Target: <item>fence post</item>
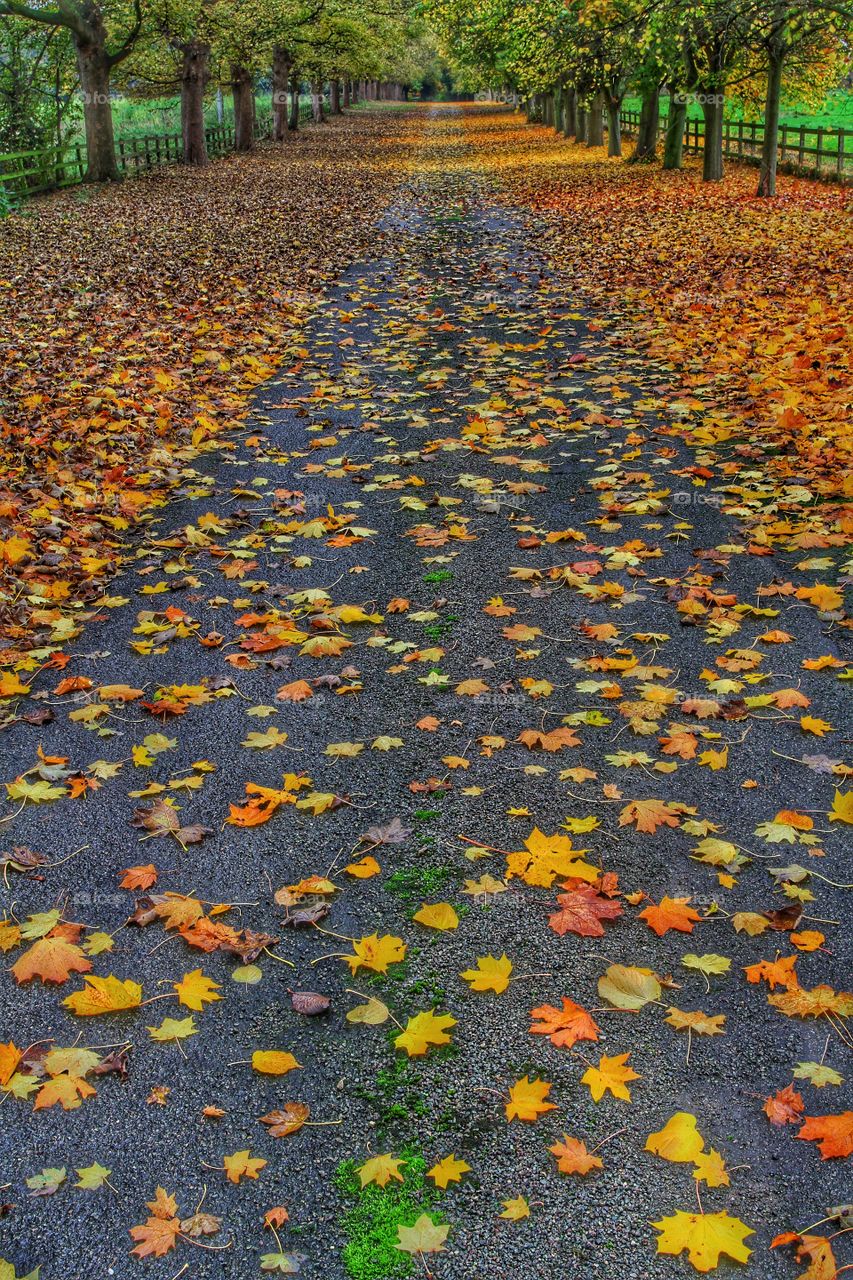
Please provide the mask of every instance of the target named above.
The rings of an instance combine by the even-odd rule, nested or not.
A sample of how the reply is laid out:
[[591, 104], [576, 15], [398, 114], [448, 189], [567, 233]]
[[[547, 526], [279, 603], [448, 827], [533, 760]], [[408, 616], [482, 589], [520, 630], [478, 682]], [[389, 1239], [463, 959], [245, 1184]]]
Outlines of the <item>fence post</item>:
[[820, 175], [822, 167], [824, 134], [825, 132], [823, 127], [819, 127], [817, 131], [816, 160], [816, 172]]
[[843, 128], [839, 128], [838, 135], [838, 144], [836, 168], [837, 176], [839, 180], [843, 178], [844, 172], [846, 130]]
[[744, 153], [743, 148], [744, 139], [743, 138], [743, 121], [738, 121], [738, 159], [742, 158]]

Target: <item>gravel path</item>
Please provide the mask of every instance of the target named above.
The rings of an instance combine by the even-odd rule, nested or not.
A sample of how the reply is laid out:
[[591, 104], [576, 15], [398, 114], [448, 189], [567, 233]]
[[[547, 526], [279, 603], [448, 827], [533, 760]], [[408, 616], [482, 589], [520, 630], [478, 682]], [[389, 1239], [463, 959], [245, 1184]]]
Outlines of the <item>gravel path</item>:
[[[441, 111], [427, 123], [423, 151], [377, 235], [376, 257], [350, 270], [323, 301], [300, 362], [262, 388], [250, 428], [162, 511], [57, 676], [154, 690], [205, 684], [204, 697], [172, 689], [186, 714], [151, 717], [132, 700], [89, 725], [66, 714], [92, 702], [89, 691], [47, 697], [52, 723], [15, 726], [2, 740], [4, 780], [35, 765], [37, 747], [80, 768], [102, 759], [101, 786], [81, 801], [25, 806], [6, 827], [5, 846], [30, 846], [63, 865], [29, 877], [10, 871], [7, 910], [17, 918], [61, 906], [65, 918], [115, 935], [113, 952], [93, 957], [93, 973], [138, 980], [150, 998], [198, 967], [220, 986], [221, 999], [193, 1015], [199, 1032], [179, 1044], [153, 1042], [145, 1028], [191, 1011], [172, 1002], [83, 1022], [59, 1003], [81, 985], [2, 984], [6, 1039], [100, 1046], [130, 1041], [129, 1075], [97, 1078], [97, 1096], [68, 1111], [5, 1099], [3, 1257], [50, 1280], [137, 1276], [250, 1277], [275, 1244], [262, 1216], [275, 1204], [289, 1208], [281, 1246], [304, 1255], [303, 1275], [343, 1280], [346, 1200], [332, 1178], [340, 1161], [417, 1148], [430, 1165], [453, 1152], [472, 1168], [437, 1201], [450, 1237], [428, 1264], [440, 1280], [567, 1277], [655, 1280], [692, 1273], [685, 1258], [657, 1257], [652, 1220], [698, 1207], [692, 1164], [667, 1163], [643, 1150], [647, 1135], [684, 1110], [731, 1169], [731, 1186], [700, 1189], [705, 1211], [727, 1210], [755, 1230], [749, 1273], [765, 1280], [797, 1274], [771, 1237], [814, 1221], [850, 1195], [849, 1165], [767, 1122], [762, 1101], [791, 1082], [795, 1063], [822, 1061], [847, 1076], [850, 1055], [828, 1018], [786, 1018], [742, 967], [794, 953], [802, 987], [850, 985], [850, 937], [832, 924], [799, 922], [826, 935], [825, 949], [799, 954], [786, 932], [736, 933], [730, 916], [790, 906], [767, 868], [799, 863], [845, 884], [844, 825], [825, 821], [839, 777], [794, 761], [836, 749], [802, 733], [798, 709], [736, 705], [738, 698], [795, 687], [811, 700], [809, 714], [843, 728], [835, 669], [803, 670], [802, 659], [838, 654], [841, 631], [794, 597], [757, 598], [762, 584], [832, 582], [831, 569], [796, 568], [812, 555], [839, 563], [839, 548], [752, 555], [721, 498], [725, 477], [691, 474], [692, 460], [655, 419], [637, 361], [622, 366], [547, 271], [530, 217], [496, 202], [456, 115]], [[549, 834], [594, 816], [600, 825], [572, 840], [631, 897], [603, 937], [559, 936], [547, 924], [560, 888], [507, 880], [505, 850], [520, 850], [534, 826]], [[138, 895], [118, 886], [122, 868], [153, 862], [160, 875], [152, 890], [237, 906], [213, 919], [280, 939], [255, 960], [263, 978], [253, 986], [231, 980], [239, 956], [190, 948], [160, 923], [123, 928]], [[144, 1264], [128, 1256], [129, 1232], [159, 1185], [176, 1195], [184, 1219], [199, 1205], [223, 1219], [215, 1253], [179, 1239], [176, 1253]], [[669, 1027], [658, 1004], [633, 1014], [606, 1009], [596, 983], [611, 964], [645, 966], [666, 978], [663, 1005], [726, 1017], [724, 1035], [690, 1037]], [[431, 1008], [455, 1017], [451, 1046], [409, 1059], [392, 1045], [397, 1026], [353, 1026], [343, 1015], [361, 1000], [346, 989], [380, 997], [398, 1022]], [[333, 806], [317, 815], [286, 802], [263, 826], [222, 825], [250, 782], [278, 790], [284, 773], [304, 773]], [[184, 849], [163, 837], [141, 844], [130, 817], [151, 782], [212, 834]], [[529, 1033], [531, 1009], [564, 996], [593, 1011], [601, 1036], [570, 1051]], [[285, 925], [275, 890], [326, 874], [339, 887], [317, 929]], [[675, 608], [699, 584], [747, 604], [782, 608], [778, 619], [742, 611], [737, 633]], [[406, 961], [383, 978], [326, 957], [373, 933], [405, 939]], [[601, 1056], [631, 1053], [631, 1099], [592, 1100], [580, 1077]], [[534, 1123], [505, 1120], [506, 1091], [525, 1075], [550, 1081], [556, 1107]], [[785, 809], [810, 813], [827, 857], [816, 863], [813, 846], [767, 843], [755, 831]], [[689, 898], [702, 916], [692, 934], [654, 935], [638, 912], [664, 896]], [[288, 610], [328, 653], [238, 643]], [[728, 886], [691, 854], [709, 834], [757, 855]], [[600, 1148], [604, 1167], [584, 1178], [559, 1174], [548, 1148], [565, 1133]], [[691, 807], [653, 835], [618, 822], [628, 801], [652, 798]], [[459, 976], [483, 955], [510, 957], [514, 980], [503, 995], [472, 992]], [[297, 1099], [328, 1125], [273, 1139], [258, 1117]], [[819, 1088], [798, 1079], [807, 1115], [838, 1114], [851, 1106], [848, 1084]], [[844, 921], [844, 891], [812, 878], [806, 916]], [[303, 1065], [283, 1078], [259, 1075], [246, 1063], [255, 1049], [288, 1049]], [[246, 1148], [267, 1166], [237, 1187], [209, 1167]], [[560, 729], [568, 716], [581, 745], [529, 751], [519, 733]], [[459, 927], [443, 933], [411, 920], [423, 901], [455, 906]], [[67, 1167], [69, 1178], [54, 1196], [30, 1197], [23, 1181], [46, 1167]], [[696, 760], [663, 753], [659, 741], [675, 722], [699, 737]], [[707, 979], [680, 963], [686, 952], [729, 957], [730, 973]], [[291, 1009], [288, 988], [329, 995], [330, 1012], [310, 1018]], [[75, 1167], [105, 1165], [115, 1190], [75, 1190]], [[132, 763], [131, 752], [152, 732], [176, 741], [149, 765]], [[377, 857], [382, 872], [366, 880], [342, 872], [354, 849]], [[727, 718], [698, 719], [682, 703], [714, 696], [730, 707]], [[502, 1202], [523, 1195], [531, 1215], [518, 1223], [499, 1219]], [[765, 654], [755, 684], [749, 658], [714, 666], [728, 648]], [[362, 839], [397, 818], [409, 834], [398, 843]], [[304, 701], [277, 701], [276, 690], [294, 681], [315, 682]], [[288, 741], [258, 750], [240, 744], [275, 727]], [[728, 768], [713, 770], [698, 758], [729, 743]], [[346, 604], [382, 618], [361, 623], [328, 611]], [[619, 701], [642, 703], [633, 718], [659, 730], [634, 732]], [[773, 627], [795, 637], [781, 649], [757, 639]], [[499, 892], [466, 891], [483, 875], [502, 881]], [[366, 744], [354, 756], [327, 754], [328, 743]]]

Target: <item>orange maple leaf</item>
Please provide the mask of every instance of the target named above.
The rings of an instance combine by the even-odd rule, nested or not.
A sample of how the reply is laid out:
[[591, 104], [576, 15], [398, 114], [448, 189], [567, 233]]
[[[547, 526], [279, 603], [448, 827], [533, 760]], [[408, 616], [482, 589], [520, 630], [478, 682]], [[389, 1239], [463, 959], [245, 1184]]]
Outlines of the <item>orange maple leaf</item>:
[[822, 1159], [849, 1156], [853, 1151], [853, 1110], [835, 1115], [827, 1115], [815, 1117], [805, 1117], [803, 1126], [796, 1136], [805, 1140], [818, 1142]]
[[577, 1174], [584, 1176], [595, 1168], [604, 1168], [601, 1159], [588, 1151], [584, 1142], [564, 1134], [562, 1140], [549, 1147], [549, 1151], [554, 1154], [557, 1159], [557, 1166], [560, 1171], [567, 1174]]
[[801, 1094], [796, 1091], [792, 1083], [766, 1099], [762, 1108], [771, 1123], [776, 1126], [782, 1126], [789, 1123], [797, 1123], [805, 1105]]
[[638, 914], [640, 918], [645, 919], [650, 929], [660, 937], [673, 930], [690, 934], [701, 917], [689, 904], [689, 898], [671, 898], [665, 895], [658, 905], [653, 904]]
[[569, 1048], [580, 1040], [597, 1041], [600, 1029], [587, 1011], [567, 997], [562, 997], [562, 1010], [548, 1004], [539, 1006], [531, 1011], [531, 1017], [540, 1021], [531, 1025], [530, 1034], [546, 1034], [555, 1046]]
[[558, 895], [557, 902], [561, 910], [549, 916], [548, 922], [551, 929], [561, 936], [570, 932], [586, 937], [599, 937], [604, 935], [603, 920], [613, 920], [622, 915], [622, 908], [620, 904], [600, 895], [594, 886], [582, 883], [569, 892]]
[[154, 864], [147, 864], [130, 867], [123, 870], [119, 883], [120, 887], [132, 890], [146, 890], [156, 883], [158, 873]]
[[797, 954], [786, 957], [782, 957], [772, 961], [763, 960], [744, 968], [744, 973], [749, 983], [756, 984], [763, 980], [767, 982], [772, 991], [778, 985], [788, 989], [796, 989], [799, 985], [795, 968], [798, 958]]
[[38, 977], [45, 983], [64, 983], [73, 972], [86, 973], [92, 969], [92, 964], [79, 946], [59, 934], [55, 933], [40, 939], [21, 955], [12, 967], [12, 973], [20, 984]]
[[619, 826], [634, 824], [639, 832], [654, 834], [660, 826], [676, 827], [680, 826], [680, 817], [678, 809], [659, 800], [653, 798], [644, 800], [630, 801], [619, 814]]

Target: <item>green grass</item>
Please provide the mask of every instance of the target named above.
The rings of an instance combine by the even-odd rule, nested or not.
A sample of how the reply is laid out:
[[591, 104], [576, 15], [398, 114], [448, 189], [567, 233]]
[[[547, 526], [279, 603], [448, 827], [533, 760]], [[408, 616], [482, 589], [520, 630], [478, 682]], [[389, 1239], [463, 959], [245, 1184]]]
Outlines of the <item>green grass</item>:
[[[181, 133], [180, 97], [176, 96], [153, 99], [137, 99], [120, 97], [113, 100], [112, 107], [114, 132], [117, 139], [127, 140], [149, 136]], [[259, 118], [270, 115], [272, 108], [271, 93], [256, 94], [257, 113]], [[209, 129], [219, 124], [215, 99], [211, 97], [205, 104], [205, 124]], [[72, 121], [69, 132], [69, 141], [84, 140], [82, 113], [78, 117]], [[226, 94], [224, 98], [222, 123], [227, 127], [233, 126], [234, 118], [233, 107], [230, 95]], [[299, 101], [303, 105], [310, 102], [310, 96], [303, 95]]]
[[[801, 125], [811, 128], [823, 127], [828, 130], [840, 128], [853, 129], [853, 94], [845, 90], [838, 90], [829, 94], [819, 110], [801, 109], [795, 104], [783, 104], [779, 123], [797, 127]], [[727, 107], [727, 118], [736, 121], [740, 120], [761, 122], [763, 112], [752, 107], [742, 110], [734, 101]], [[689, 103], [687, 114], [689, 120], [704, 120], [701, 104]], [[641, 98], [634, 96], [624, 98], [623, 110], [639, 111], [641, 107]], [[664, 97], [662, 101], [661, 115], [667, 114], [669, 107], [668, 99]]]
[[414, 1258], [396, 1248], [399, 1226], [410, 1227], [425, 1211], [438, 1224], [441, 1216], [432, 1210], [440, 1198], [438, 1192], [426, 1182], [427, 1163], [415, 1148], [404, 1148], [402, 1155], [405, 1162], [401, 1168], [404, 1178], [402, 1183], [391, 1180], [384, 1189], [372, 1183], [362, 1189], [354, 1160], [343, 1161], [338, 1167], [334, 1177], [335, 1185], [349, 1204], [340, 1224], [348, 1240], [342, 1251], [344, 1266], [353, 1280], [394, 1280], [411, 1275], [414, 1269]]

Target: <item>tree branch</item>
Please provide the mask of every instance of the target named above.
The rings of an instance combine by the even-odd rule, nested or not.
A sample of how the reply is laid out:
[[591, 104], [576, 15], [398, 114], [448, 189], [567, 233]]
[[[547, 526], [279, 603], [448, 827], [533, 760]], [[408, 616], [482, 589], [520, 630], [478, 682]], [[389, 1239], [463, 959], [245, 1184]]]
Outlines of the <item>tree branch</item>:
[[141, 0], [134, 0], [134, 25], [126, 39], [118, 51], [107, 56], [107, 64], [111, 69], [126, 59], [131, 52], [141, 30], [143, 19], [141, 4]]

